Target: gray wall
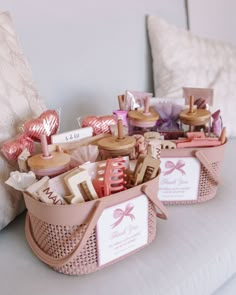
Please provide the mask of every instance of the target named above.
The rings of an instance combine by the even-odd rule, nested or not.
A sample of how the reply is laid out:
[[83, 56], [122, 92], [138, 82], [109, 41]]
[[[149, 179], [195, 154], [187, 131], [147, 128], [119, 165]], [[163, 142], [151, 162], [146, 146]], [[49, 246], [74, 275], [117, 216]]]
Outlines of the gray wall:
[[235, 16], [236, 8], [236, 1], [234, 0], [188, 0], [189, 4], [190, 27], [192, 31], [199, 35], [225, 41], [232, 43], [236, 45], [236, 20]]
[[185, 27], [186, 21], [183, 0], [92, 0], [42, 0], [38, 1], [26, 0], [8, 0], [1, 4], [1, 10], [9, 10], [12, 16], [25, 53], [30, 62], [36, 83], [49, 108], [62, 108], [62, 130], [77, 127], [75, 117], [91, 114], [108, 114], [117, 108], [117, 95], [123, 93], [126, 88], [143, 91], [152, 90], [152, 80], [150, 55], [145, 24], [145, 14], [157, 14], [178, 25]]

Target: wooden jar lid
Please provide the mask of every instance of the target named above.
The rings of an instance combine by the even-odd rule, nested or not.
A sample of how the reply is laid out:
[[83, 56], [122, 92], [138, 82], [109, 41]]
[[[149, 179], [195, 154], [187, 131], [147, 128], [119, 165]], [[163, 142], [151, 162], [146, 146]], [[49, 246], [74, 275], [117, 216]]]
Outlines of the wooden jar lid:
[[192, 96], [191, 95], [189, 101], [190, 101], [189, 105], [189, 109], [185, 110], [180, 113], [179, 118], [181, 121], [183, 123], [187, 125], [194, 126], [198, 126], [206, 124], [210, 119], [211, 117], [211, 112], [205, 109], [198, 109], [194, 110], [193, 108], [194, 102], [194, 97]]
[[136, 142], [135, 138], [134, 138], [130, 136], [124, 136], [123, 133], [123, 126], [121, 118], [120, 120], [119, 118], [117, 126], [118, 128], [118, 137], [114, 136], [109, 137], [99, 140], [97, 144], [98, 144], [99, 149], [102, 149], [108, 151], [123, 151], [132, 149], [135, 146]]
[[144, 121], [148, 122], [157, 121], [159, 119], [159, 115], [158, 114], [154, 109], [150, 108], [149, 113], [145, 113], [141, 111], [136, 110], [130, 111], [128, 113], [128, 117], [133, 120], [138, 121]]
[[127, 150], [131, 149], [135, 146], [136, 142], [135, 138], [128, 136], [127, 136], [122, 139], [120, 139], [114, 136], [110, 137], [108, 137], [100, 140], [98, 143], [98, 147], [101, 149], [110, 151], [117, 150]]
[[69, 164], [70, 160], [70, 156], [69, 155], [62, 152], [51, 152], [51, 156], [46, 158], [42, 154], [38, 154], [29, 158], [28, 160], [28, 164], [31, 169], [35, 170], [42, 169], [46, 169], [57, 168], [62, 167]]
[[192, 112], [189, 112], [189, 110], [185, 110], [180, 113], [179, 117], [182, 122], [187, 125], [191, 125], [196, 126], [203, 125], [208, 122], [211, 117], [211, 112], [207, 110], [203, 109], [197, 109]]
[[144, 101], [144, 109], [143, 111], [133, 110], [128, 112], [128, 116], [130, 120], [131, 125], [139, 127], [143, 127], [147, 126], [152, 127], [150, 126], [155, 125], [155, 122], [159, 119], [159, 115], [158, 114], [153, 108], [149, 108], [150, 102], [150, 98], [151, 97], [147, 96]]

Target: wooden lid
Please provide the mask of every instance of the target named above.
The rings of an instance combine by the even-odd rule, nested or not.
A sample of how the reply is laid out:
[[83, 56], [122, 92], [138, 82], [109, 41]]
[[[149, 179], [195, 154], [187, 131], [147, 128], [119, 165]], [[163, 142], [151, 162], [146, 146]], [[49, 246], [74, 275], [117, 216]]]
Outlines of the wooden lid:
[[159, 115], [158, 114], [153, 108], [150, 108], [149, 113], [145, 113], [142, 111], [135, 110], [131, 111], [128, 112], [128, 117], [133, 120], [142, 121], [157, 121], [159, 119]]
[[109, 151], [115, 150], [119, 150], [130, 149], [134, 147], [136, 143], [136, 142], [135, 138], [128, 136], [125, 137], [121, 139], [116, 138], [118, 137], [113, 136], [111, 137], [109, 137], [101, 139], [98, 143], [98, 147], [104, 150], [111, 150]]
[[180, 120], [185, 124], [187, 125], [191, 125], [195, 126], [202, 125], [209, 121], [209, 120], [211, 117], [211, 112], [207, 110], [203, 109], [197, 109], [192, 112], [189, 112], [188, 108], [187, 110], [182, 111], [179, 116]]
[[51, 157], [45, 158], [41, 155], [43, 154], [38, 154], [29, 158], [28, 160], [28, 164], [30, 168], [35, 169], [41, 169], [54, 168], [58, 168], [62, 166], [67, 165], [70, 161], [70, 157], [68, 154], [61, 152], [51, 152]]

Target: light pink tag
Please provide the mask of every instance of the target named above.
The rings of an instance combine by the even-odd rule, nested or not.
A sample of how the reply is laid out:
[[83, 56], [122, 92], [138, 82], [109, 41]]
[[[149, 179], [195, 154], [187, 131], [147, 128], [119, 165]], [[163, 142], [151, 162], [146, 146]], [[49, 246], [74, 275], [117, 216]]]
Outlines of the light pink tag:
[[99, 267], [121, 257], [147, 244], [148, 240], [148, 201], [146, 196], [142, 194], [142, 195], [130, 200], [105, 209], [98, 220], [96, 229], [97, 235], [97, 245], [99, 262]]
[[162, 201], [176, 201], [197, 200], [198, 194], [199, 181], [200, 173], [200, 162], [194, 157], [188, 157], [174, 158], [161, 158], [161, 173], [159, 183], [159, 187], [158, 198]]
[[40, 200], [45, 203], [56, 205], [65, 205], [66, 203], [62, 196], [57, 193], [48, 185], [46, 185], [46, 186], [37, 191], [38, 197], [39, 195], [39, 200]]
[[189, 102], [189, 98], [190, 96], [194, 96], [195, 100], [200, 98], [204, 99], [209, 106], [212, 106], [213, 104], [213, 89], [209, 88], [199, 88], [183, 87], [183, 96], [185, 99], [185, 103], [188, 104]]
[[45, 203], [56, 205], [61, 205], [66, 204], [66, 202], [60, 194], [54, 191], [54, 189], [50, 185], [49, 181], [49, 177], [46, 176], [34, 183], [29, 187], [28, 187], [26, 191], [34, 198], [41, 201]]

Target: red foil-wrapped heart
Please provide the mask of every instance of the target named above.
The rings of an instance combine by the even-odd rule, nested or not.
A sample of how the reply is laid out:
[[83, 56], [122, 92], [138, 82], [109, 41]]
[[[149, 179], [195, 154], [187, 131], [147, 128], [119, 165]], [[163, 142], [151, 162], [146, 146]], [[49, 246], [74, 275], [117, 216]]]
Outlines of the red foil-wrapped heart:
[[93, 135], [96, 135], [106, 133], [111, 133], [110, 126], [112, 125], [116, 125], [117, 123], [115, 116], [111, 115], [107, 115], [109, 116], [103, 116], [99, 117], [95, 116], [89, 116], [85, 117], [82, 121], [82, 127], [89, 127], [89, 126], [93, 128]]
[[16, 139], [7, 141], [4, 143], [1, 150], [5, 157], [9, 160], [17, 160], [18, 157], [25, 148], [27, 148], [31, 156], [34, 150], [34, 143], [32, 139], [23, 134], [19, 136]]
[[44, 112], [38, 117], [38, 118], [27, 121], [23, 126], [23, 131], [25, 135], [31, 138], [35, 141], [40, 141], [40, 137], [43, 133], [44, 134], [49, 138], [57, 132], [59, 125], [59, 117], [58, 113], [54, 110], [48, 110]]

